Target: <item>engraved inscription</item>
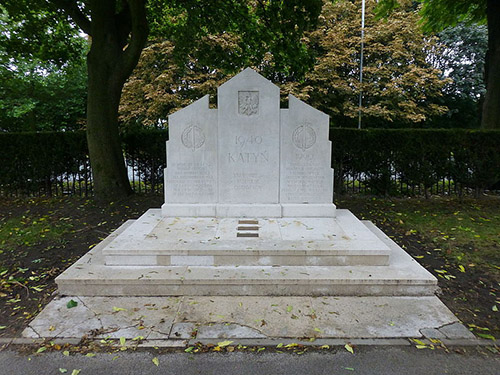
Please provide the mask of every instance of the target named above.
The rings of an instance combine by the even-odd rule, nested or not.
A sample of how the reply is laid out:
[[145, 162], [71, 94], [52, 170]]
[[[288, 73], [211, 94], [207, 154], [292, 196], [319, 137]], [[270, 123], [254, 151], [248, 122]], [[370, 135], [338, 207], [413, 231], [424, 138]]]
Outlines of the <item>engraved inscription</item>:
[[228, 152], [228, 159], [229, 163], [253, 163], [253, 164], [269, 162], [269, 155], [267, 151], [255, 153], [251, 152], [244, 152], [234, 153]]
[[312, 147], [316, 142], [316, 134], [313, 128], [308, 125], [309, 124], [305, 124], [300, 126], [295, 129], [292, 135], [292, 140], [294, 145], [298, 148], [304, 151]]
[[250, 145], [261, 145], [263, 140], [261, 136], [246, 135], [242, 136], [240, 135], [235, 137], [235, 144], [240, 146], [240, 148], [244, 148], [247, 144]]
[[232, 175], [233, 187], [234, 191], [243, 193], [251, 191], [257, 193], [259, 193], [265, 190], [265, 187], [263, 183], [264, 177], [261, 172], [253, 172], [241, 171], [239, 172], [234, 172]]
[[181, 141], [183, 145], [187, 148], [192, 150], [193, 152], [203, 146], [205, 142], [205, 135], [202, 129], [196, 126], [191, 125], [184, 130], [181, 135]]
[[296, 165], [287, 167], [287, 173], [283, 183], [286, 190], [286, 195], [289, 200], [300, 201], [303, 203], [307, 203], [311, 197], [315, 197], [319, 194], [323, 193], [327, 182], [325, 174], [323, 173], [324, 167], [320, 165]]
[[259, 106], [259, 91], [238, 91], [238, 113], [242, 115], [248, 116], [252, 116], [258, 114]]
[[215, 184], [213, 173], [212, 175], [213, 166], [208, 164], [187, 162], [185, 163], [176, 163], [171, 166], [171, 173], [169, 176], [169, 182], [172, 194], [179, 197], [190, 196], [212, 196], [216, 193], [214, 188]]

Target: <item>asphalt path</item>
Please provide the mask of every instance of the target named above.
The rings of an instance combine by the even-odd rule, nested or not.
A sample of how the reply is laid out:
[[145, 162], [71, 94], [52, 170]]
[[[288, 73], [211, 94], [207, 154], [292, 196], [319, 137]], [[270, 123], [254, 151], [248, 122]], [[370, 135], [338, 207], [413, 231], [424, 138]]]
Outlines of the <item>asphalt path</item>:
[[[354, 374], [412, 375], [419, 374], [431, 375], [435, 374], [500, 375], [500, 356], [488, 352], [486, 348], [466, 347], [464, 353], [458, 353], [452, 349], [448, 354], [442, 350], [417, 349], [413, 347], [388, 346], [358, 347], [353, 355], [342, 348], [335, 352], [307, 352], [301, 355], [289, 353], [272, 353], [263, 351], [259, 353], [206, 353], [202, 354], [172, 353], [157, 354], [154, 350], [132, 352], [108, 353], [98, 353], [92, 358], [80, 354], [65, 356], [60, 352], [33, 354], [23, 354], [11, 349], [0, 352], [0, 374], [15, 375], [75, 374], [74, 370], [80, 370], [79, 375], [96, 374], [116, 375], [135, 374], [180, 374], [184, 375], [197, 374], [279, 375]], [[158, 367], [153, 362], [154, 358], [158, 358]]]

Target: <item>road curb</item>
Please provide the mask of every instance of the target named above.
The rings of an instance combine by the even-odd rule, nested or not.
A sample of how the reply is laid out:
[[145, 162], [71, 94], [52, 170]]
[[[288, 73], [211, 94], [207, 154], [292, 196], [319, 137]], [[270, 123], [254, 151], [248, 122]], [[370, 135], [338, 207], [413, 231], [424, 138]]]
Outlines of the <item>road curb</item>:
[[[232, 345], [255, 346], [263, 346], [270, 347], [280, 345], [278, 344], [286, 345], [294, 343], [305, 346], [316, 347], [327, 345], [332, 347], [339, 346], [343, 346], [348, 343], [355, 346], [412, 346], [411, 338], [365, 338], [367, 339], [359, 338], [348, 339], [332, 338], [318, 339], [314, 341], [295, 340], [288, 338], [258, 339], [239, 339], [235, 338], [229, 339], [214, 338], [210, 339], [201, 339], [179, 340], [163, 339], [144, 340], [139, 344], [134, 343], [126, 346], [135, 346], [143, 348], [157, 347], [166, 348], [182, 348], [188, 346], [193, 346], [198, 343], [205, 345], [210, 344], [216, 344], [221, 341], [230, 340]], [[48, 341], [52, 342], [59, 345], [76, 345], [80, 343], [81, 339], [75, 338], [56, 338], [52, 340], [16, 337], [14, 338], [0, 338], [0, 345], [40, 345]], [[498, 346], [498, 340], [476, 339], [442, 339], [437, 343], [424, 338], [415, 338], [427, 345], [437, 345], [442, 344], [447, 347], [458, 346]], [[97, 339], [93, 341], [99, 343], [101, 339]]]

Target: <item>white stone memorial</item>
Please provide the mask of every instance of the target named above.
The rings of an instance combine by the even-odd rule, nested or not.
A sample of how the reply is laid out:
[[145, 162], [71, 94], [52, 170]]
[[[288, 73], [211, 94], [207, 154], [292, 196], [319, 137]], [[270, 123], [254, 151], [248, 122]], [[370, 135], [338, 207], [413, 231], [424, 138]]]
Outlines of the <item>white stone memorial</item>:
[[219, 87], [218, 92], [218, 109], [209, 109], [208, 95], [187, 107], [169, 116], [169, 140], [167, 144], [167, 167], [165, 171], [165, 203], [161, 209], [164, 217], [335, 217], [335, 207], [333, 203], [333, 171], [331, 167], [331, 143], [328, 139], [330, 117], [289, 95], [289, 109], [280, 109], [280, 89], [251, 69], [247, 69]]
[[347, 210], [336, 210], [333, 200], [333, 176], [328, 116], [289, 94], [288, 109], [281, 109], [279, 88], [251, 69], [246, 69], [218, 88], [217, 109], [209, 108], [208, 95], [169, 117], [169, 140], [167, 144], [167, 167], [165, 171], [165, 202], [161, 209], [150, 209], [137, 220], [127, 223], [57, 279], [60, 291], [65, 294], [88, 295], [431, 295], [436, 288], [436, 280], [371, 223], [362, 222]]

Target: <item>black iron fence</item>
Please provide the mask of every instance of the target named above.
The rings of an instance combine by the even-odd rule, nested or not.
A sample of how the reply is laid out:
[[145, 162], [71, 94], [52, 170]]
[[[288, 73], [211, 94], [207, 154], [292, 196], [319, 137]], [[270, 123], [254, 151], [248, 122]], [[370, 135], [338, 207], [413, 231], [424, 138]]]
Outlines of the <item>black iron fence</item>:
[[[448, 195], [477, 194], [485, 190], [500, 190], [500, 131], [432, 130], [401, 129], [395, 130], [361, 130], [332, 128], [330, 132], [332, 143], [332, 165], [335, 170], [335, 194], [362, 193], [391, 196], [400, 195]], [[52, 132], [48, 133], [0, 133], [0, 195], [7, 196], [73, 195], [92, 196], [92, 177], [84, 132]], [[124, 154], [132, 187], [136, 192], [163, 194], [163, 171], [166, 165], [165, 143], [168, 131], [155, 129], [129, 132], [122, 136]]]

